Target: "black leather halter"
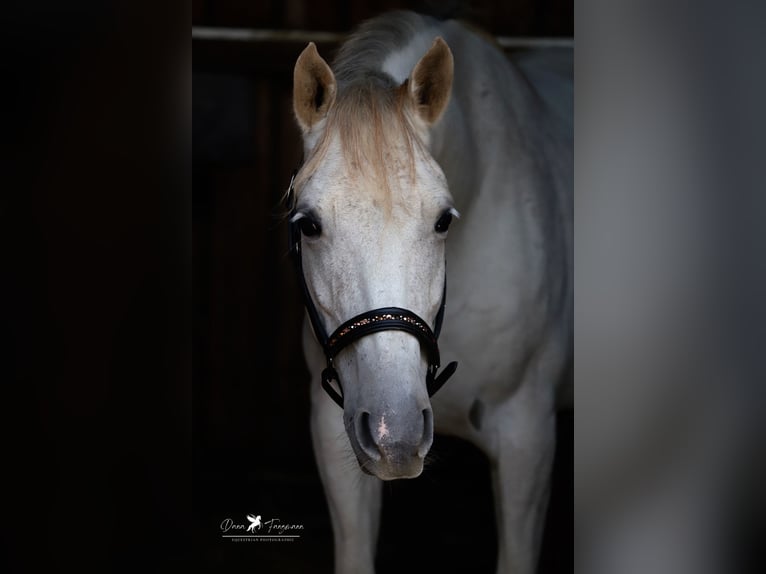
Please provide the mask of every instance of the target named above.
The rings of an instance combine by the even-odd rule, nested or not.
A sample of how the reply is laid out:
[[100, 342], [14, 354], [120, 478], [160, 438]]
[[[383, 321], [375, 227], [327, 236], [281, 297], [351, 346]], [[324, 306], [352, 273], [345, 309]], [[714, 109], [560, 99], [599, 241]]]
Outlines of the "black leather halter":
[[[433, 331], [427, 322], [411, 311], [397, 307], [384, 307], [365, 312], [355, 316], [342, 324], [329, 336], [315, 306], [306, 282], [302, 263], [301, 232], [293, 218], [296, 213], [294, 185], [297, 170], [293, 173], [286, 199], [290, 215], [288, 227], [290, 253], [294, 262], [301, 287], [305, 305], [313, 329], [326, 357], [327, 365], [322, 374], [322, 385], [328, 395], [343, 409], [343, 392], [338, 373], [334, 368], [333, 361], [342, 350], [364, 336], [387, 330], [398, 330], [406, 332], [416, 337], [425, 351], [428, 362], [426, 384], [429, 397], [438, 391], [457, 369], [457, 362], [450, 362], [439, 375], [440, 355], [437, 341], [443, 320], [446, 300], [446, 276], [440, 307], [436, 316]], [[333, 380], [337, 381], [340, 394], [330, 384]]]

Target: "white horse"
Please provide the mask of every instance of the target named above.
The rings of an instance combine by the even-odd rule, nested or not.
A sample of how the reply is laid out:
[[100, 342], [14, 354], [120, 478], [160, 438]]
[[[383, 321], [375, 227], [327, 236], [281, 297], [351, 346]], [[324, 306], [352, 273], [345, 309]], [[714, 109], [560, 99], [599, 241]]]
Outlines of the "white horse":
[[[312, 437], [334, 529], [336, 573], [373, 573], [383, 480], [418, 477], [435, 431], [464, 437], [485, 452], [491, 461], [498, 518], [498, 573], [530, 574], [535, 571], [547, 501], [555, 438], [555, 412], [572, 352], [572, 168], [571, 123], [555, 81], [539, 82], [516, 66], [488, 39], [451, 20], [443, 22], [408, 12], [394, 12], [366, 23], [341, 49], [331, 69], [311, 43], [298, 58], [294, 72], [294, 112], [303, 136], [305, 161], [294, 180], [291, 226], [296, 229], [300, 272], [311, 317], [304, 327], [304, 352], [312, 374]], [[430, 401], [426, 383], [436, 361], [427, 333], [436, 331], [447, 276], [450, 281], [440, 343], [442, 357], [460, 362], [455, 376]], [[341, 334], [361, 332], [330, 352], [326, 334], [353, 318]], [[448, 254], [446, 248], [447, 227], [459, 211], [460, 220], [451, 227]], [[400, 308], [386, 314], [382, 307]]]

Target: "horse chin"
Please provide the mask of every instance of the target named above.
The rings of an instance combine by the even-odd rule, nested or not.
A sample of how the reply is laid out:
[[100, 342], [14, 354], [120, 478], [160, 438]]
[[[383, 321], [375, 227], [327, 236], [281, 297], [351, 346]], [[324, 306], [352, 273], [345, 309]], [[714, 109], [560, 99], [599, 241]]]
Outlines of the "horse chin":
[[416, 478], [421, 475], [424, 468], [423, 459], [415, 457], [406, 461], [400, 461], [394, 462], [381, 460], [375, 461], [371, 459], [363, 460], [358, 458], [360, 468], [364, 473], [385, 481]]

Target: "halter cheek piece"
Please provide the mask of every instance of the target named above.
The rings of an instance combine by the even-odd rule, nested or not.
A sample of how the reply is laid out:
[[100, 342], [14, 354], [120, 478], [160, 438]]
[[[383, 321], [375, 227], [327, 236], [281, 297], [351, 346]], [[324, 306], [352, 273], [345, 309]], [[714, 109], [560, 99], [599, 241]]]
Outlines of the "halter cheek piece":
[[[444, 314], [446, 297], [446, 276], [440, 307], [435, 319], [434, 331], [429, 327], [428, 323], [411, 311], [397, 307], [384, 307], [365, 312], [353, 317], [339, 326], [329, 337], [314, 304], [306, 282], [302, 262], [301, 241], [302, 235], [297, 223], [292, 220], [296, 211], [294, 189], [296, 170], [293, 174], [286, 199], [290, 215], [288, 232], [290, 253], [295, 265], [308, 315], [316, 337], [321, 345], [327, 361], [327, 366], [322, 372], [322, 387], [339, 406], [343, 408], [343, 392], [338, 374], [333, 365], [334, 359], [343, 349], [365, 336], [385, 330], [397, 330], [406, 332], [416, 337], [425, 351], [428, 362], [426, 384], [429, 397], [438, 391], [457, 369], [457, 362], [450, 362], [439, 375], [440, 355], [437, 340], [440, 332]], [[337, 381], [340, 394], [330, 384], [333, 380]]]

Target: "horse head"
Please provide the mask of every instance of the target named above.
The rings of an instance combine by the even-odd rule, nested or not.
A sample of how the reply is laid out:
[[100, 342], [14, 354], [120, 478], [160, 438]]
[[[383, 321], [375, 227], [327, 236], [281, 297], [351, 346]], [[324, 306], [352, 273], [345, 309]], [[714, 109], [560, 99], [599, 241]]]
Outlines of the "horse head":
[[[342, 382], [343, 421], [350, 443], [362, 470], [385, 480], [418, 476], [433, 440], [433, 418], [426, 382], [434, 362], [423, 339], [435, 333], [445, 291], [445, 239], [455, 211], [444, 174], [428, 150], [430, 128], [442, 117], [450, 97], [453, 69], [452, 54], [444, 41], [438, 37], [402, 84], [382, 72], [371, 69], [351, 77], [337, 76], [311, 43], [299, 57], [294, 70], [293, 109], [303, 137], [305, 160], [295, 179], [295, 198], [290, 223], [300, 232], [302, 277], [317, 317], [328, 333], [370, 309], [399, 308], [407, 312], [400, 319], [408, 329], [394, 330], [390, 327], [363, 336], [344, 346], [331, 361], [337, 379]], [[407, 323], [426, 322], [423, 336]], [[366, 317], [355, 327], [366, 327], [371, 320], [392, 321]]]

